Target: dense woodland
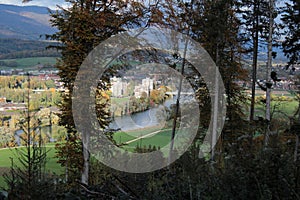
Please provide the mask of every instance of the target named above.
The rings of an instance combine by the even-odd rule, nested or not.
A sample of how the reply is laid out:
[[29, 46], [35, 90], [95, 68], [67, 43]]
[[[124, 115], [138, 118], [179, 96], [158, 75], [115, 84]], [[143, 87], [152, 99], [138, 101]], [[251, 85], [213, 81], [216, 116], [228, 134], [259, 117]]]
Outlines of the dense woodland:
[[[56, 45], [58, 44], [54, 42], [36, 41], [32, 40], [10, 39], [0, 38], [0, 59], [13, 59], [18, 58], [39, 57], [59, 57], [60, 55], [61, 54], [57, 51], [52, 49], [48, 49], [46, 48], [52, 45]], [[5, 62], [2, 61], [0, 64], [5, 66]], [[7, 66], [9, 66], [9, 63], [6, 63]]]
[[[20, 156], [24, 168], [12, 168], [10, 173], [6, 175], [9, 199], [300, 199], [300, 171], [299, 145], [300, 115], [299, 108], [292, 117], [275, 117], [271, 114], [272, 92], [272, 85], [280, 81], [276, 74], [271, 73], [272, 59], [276, 55], [272, 50], [273, 45], [280, 45], [289, 60], [286, 66], [287, 70], [299, 65], [300, 37], [300, 0], [291, 0], [279, 7], [277, 0], [207, 0], [175, 1], [169, 0], [148, 2], [115, 0], [110, 1], [88, 0], [68, 0], [71, 6], [51, 13], [52, 23], [59, 31], [49, 38], [59, 42], [63, 45], [55, 47], [62, 52], [57, 66], [61, 80], [68, 92], [63, 94], [63, 99], [60, 105], [61, 114], [59, 123], [67, 129], [68, 141], [57, 145], [57, 156], [62, 166], [66, 169], [65, 174], [57, 176], [43, 172], [46, 152], [41, 141], [36, 137], [31, 138], [29, 128], [26, 149]], [[155, 26], [166, 27], [189, 36], [202, 45], [219, 68], [224, 84], [227, 98], [226, 105], [227, 110], [225, 124], [215, 148], [210, 154], [203, 157], [199, 156], [201, 144], [211, 119], [211, 102], [206, 86], [193, 66], [178, 54], [168, 55], [173, 60], [163, 58], [153, 50], [143, 52], [149, 60], [168, 65], [181, 73], [188, 79], [197, 95], [201, 111], [197, 137], [186, 153], [168, 167], [152, 172], [139, 174], [127, 173], [109, 168], [92, 157], [85, 145], [93, 133], [86, 133], [82, 136], [76, 129], [72, 113], [73, 92], [76, 75], [83, 61], [92, 50], [103, 41], [130, 28], [146, 28]], [[265, 109], [265, 116], [257, 118], [255, 108], [258, 103], [255, 98], [255, 88], [257, 72], [257, 58], [259, 53], [259, 46], [265, 46], [268, 57], [265, 82], [260, 87], [267, 94], [262, 105]], [[100, 134], [111, 136], [105, 129], [110, 119], [107, 109], [108, 103], [101, 93], [108, 89], [105, 83], [115, 71], [125, 67], [125, 61], [124, 66], [112, 67], [104, 75], [95, 91], [97, 117], [101, 128]], [[252, 81], [252, 90], [249, 97], [238, 81]], [[299, 79], [294, 75], [294, 97], [300, 104], [299, 91]], [[142, 147], [138, 146], [134, 152], [141, 153], [153, 151], [159, 147]], [[251, 73], [242, 66], [246, 58], [250, 59], [252, 68]], [[31, 127], [30, 115], [23, 123], [24, 127]], [[126, 153], [120, 163], [129, 162], [131, 158]], [[146, 160], [150, 164], [160, 160]], [[139, 55], [139, 52], [132, 52], [132, 56]], [[31, 145], [32, 139], [38, 141]], [[182, 65], [186, 66], [185, 70], [181, 70]]]

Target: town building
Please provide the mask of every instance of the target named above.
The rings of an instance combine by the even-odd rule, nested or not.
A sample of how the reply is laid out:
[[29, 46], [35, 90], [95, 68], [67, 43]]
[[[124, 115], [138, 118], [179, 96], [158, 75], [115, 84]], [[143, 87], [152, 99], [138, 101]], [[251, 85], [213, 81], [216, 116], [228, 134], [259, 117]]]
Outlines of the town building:
[[128, 83], [123, 81], [121, 78], [114, 77], [110, 79], [111, 84], [112, 86], [111, 85], [112, 96], [115, 97], [122, 97], [127, 95], [128, 93], [127, 89], [128, 87]]
[[136, 85], [134, 91], [134, 95], [136, 98], [140, 98], [144, 92], [145, 93], [146, 93], [148, 97], [150, 93], [153, 90], [154, 80], [149, 78], [146, 78], [142, 80], [142, 84], [141, 84], [137, 86]]

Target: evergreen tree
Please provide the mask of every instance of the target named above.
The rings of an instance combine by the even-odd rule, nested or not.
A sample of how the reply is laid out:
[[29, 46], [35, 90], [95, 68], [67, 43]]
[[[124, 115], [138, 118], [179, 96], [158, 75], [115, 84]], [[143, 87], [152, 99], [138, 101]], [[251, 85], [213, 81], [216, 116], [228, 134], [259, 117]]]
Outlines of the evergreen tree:
[[259, 52], [258, 52], [261, 41], [264, 37], [264, 33], [268, 30], [267, 21], [268, 1], [264, 0], [240, 0], [239, 3], [239, 9], [241, 17], [242, 28], [240, 33], [245, 35], [245, 37], [249, 39], [245, 41], [245, 45], [248, 50], [247, 52], [252, 54], [252, 77], [251, 75], [252, 83], [251, 95], [250, 116], [250, 121], [253, 121], [254, 117], [255, 101], [255, 88], [257, 80], [257, 70], [258, 56]]
[[[230, 145], [239, 135], [246, 134], [238, 128], [242, 125], [240, 124], [245, 124], [243, 119], [244, 115], [243, 110], [246, 103], [246, 98], [244, 94], [242, 86], [237, 83], [240, 81], [245, 81], [247, 77], [247, 71], [242, 68], [242, 54], [244, 50], [242, 46], [243, 39], [240, 35], [240, 26], [241, 22], [237, 16], [238, 2], [230, 0], [219, 0], [217, 1], [194, 1], [193, 12], [188, 15], [190, 20], [186, 21], [191, 25], [191, 36], [201, 44], [215, 62], [221, 74], [225, 86], [227, 105], [227, 119], [218, 144], [220, 148], [223, 140], [228, 142]], [[204, 108], [210, 109], [210, 101], [206, 100]], [[199, 98], [203, 101], [203, 91], [199, 89]], [[210, 116], [209, 111], [204, 113], [201, 109], [201, 114]], [[200, 120], [203, 120], [202, 115]], [[226, 144], [222, 147], [225, 148]], [[221, 100], [221, 94], [219, 98]]]
[[298, 64], [300, 59], [300, 1], [298, 0], [291, 0], [284, 5], [286, 5], [283, 9], [282, 21], [283, 21], [285, 25], [287, 30], [285, 34], [285, 38], [283, 44], [282, 42], [283, 50], [283, 51], [285, 55], [289, 60], [288, 66], [295, 64]]
[[41, 123], [35, 114], [35, 110], [30, 109], [30, 78], [28, 74], [27, 108], [28, 111], [24, 112], [24, 117], [20, 119], [18, 124], [20, 128], [24, 133], [24, 137], [21, 138], [26, 146], [20, 149], [15, 149], [15, 153], [17, 160], [20, 164], [19, 166], [15, 165], [16, 161], [12, 159], [11, 161], [12, 163], [11, 168], [9, 173], [4, 175], [4, 177], [9, 188], [8, 194], [10, 199], [23, 199], [27, 200], [34, 199], [51, 198], [53, 194], [51, 189], [54, 183], [47, 175], [45, 171], [46, 158], [47, 154], [44, 142], [42, 139], [41, 130]]
[[[237, 1], [228, 0], [208, 1], [193, 0], [189, 2], [168, 0], [161, 3], [162, 10], [155, 10], [156, 16], [164, 15], [164, 18], [155, 17], [152, 21], [167, 27], [188, 35], [201, 44], [215, 62], [218, 67], [223, 79], [224, 85], [226, 90], [227, 102], [227, 116], [229, 120], [228, 126], [228, 130], [233, 133], [240, 130], [236, 129], [242, 121], [243, 113], [243, 107], [246, 101], [242, 87], [236, 83], [247, 78], [247, 74], [241, 64], [243, 50], [240, 26], [241, 22], [237, 17], [237, 10], [239, 5]], [[186, 62], [185, 67], [184, 74], [192, 85], [200, 102], [201, 111], [200, 115], [201, 121], [201, 125], [207, 128], [209, 125], [211, 113], [211, 100], [205, 84], [199, 77], [204, 75], [199, 73], [193, 66]], [[209, 73], [211, 69], [207, 68], [207, 72]], [[181, 65], [182, 61], [176, 64]]]

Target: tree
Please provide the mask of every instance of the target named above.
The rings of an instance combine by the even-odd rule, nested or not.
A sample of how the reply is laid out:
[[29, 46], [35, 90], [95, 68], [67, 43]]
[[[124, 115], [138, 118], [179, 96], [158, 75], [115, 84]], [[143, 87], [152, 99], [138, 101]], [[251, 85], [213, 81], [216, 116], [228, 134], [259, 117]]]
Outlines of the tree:
[[[13, 135], [11, 130], [6, 126], [1, 126], [0, 129], [0, 148], [11, 147], [15, 146], [14, 135]], [[3, 123], [3, 118], [5, 118], [1, 116], [1, 120]]]
[[[157, 16], [164, 15], [163, 19], [158, 17], [153, 19], [157, 22], [167, 27], [188, 35], [201, 44], [215, 62], [222, 76], [226, 92], [227, 105], [228, 129], [231, 133], [237, 132], [242, 133], [237, 128], [241, 125], [243, 114], [243, 106], [246, 101], [242, 88], [237, 83], [238, 81], [245, 80], [247, 75], [246, 71], [242, 67], [242, 55], [243, 51], [240, 30], [241, 23], [237, 16], [237, 12], [238, 2], [229, 0], [205, 1], [194, 0], [189, 2], [181, 1], [171, 1], [161, 2], [163, 9], [155, 12]], [[183, 74], [193, 86], [193, 88], [196, 92], [197, 97], [200, 102], [201, 111], [200, 116], [202, 124], [206, 129], [209, 125], [211, 113], [211, 100], [205, 82], [200, 77], [206, 74], [199, 74], [188, 62], [184, 62], [185, 58], [176, 58], [175, 54], [173, 59], [179, 61], [171, 66]], [[218, 102], [225, 95], [215, 96], [214, 102]], [[183, 72], [177, 66], [184, 66]], [[207, 74], [211, 72], [208, 67]], [[199, 135], [199, 138], [204, 137]]]
[[[237, 1], [223, 0], [216, 1], [194, 1], [194, 5], [190, 5], [195, 9], [192, 13], [186, 15], [190, 18], [186, 22], [191, 24], [191, 36], [203, 46], [215, 62], [222, 76], [226, 92], [227, 122], [224, 127], [222, 135], [219, 139], [226, 138], [226, 141], [234, 142], [231, 140], [244, 133], [237, 128], [242, 124], [244, 124], [243, 117], [243, 109], [246, 99], [243, 93], [243, 88], [236, 83], [239, 81], [246, 80], [247, 76], [246, 72], [242, 67], [242, 54], [244, 50], [242, 46], [242, 39], [240, 35], [241, 29], [241, 22], [237, 16], [237, 11], [238, 5]], [[197, 91], [198, 97], [204, 102], [203, 111], [201, 108], [201, 122], [207, 115], [210, 116], [209, 110], [204, 110], [211, 107], [211, 103], [203, 91], [203, 83], [199, 83]], [[221, 93], [218, 99], [222, 99]]]
[[273, 35], [274, 31], [275, 7], [274, 9], [275, 4], [275, 0], [270, 0], [269, 5], [269, 26], [268, 45], [268, 56], [267, 65], [266, 84], [266, 116], [267, 126], [267, 130], [265, 134], [265, 147], [268, 143], [268, 140], [270, 128], [271, 114], [271, 91], [272, 83], [270, 83], [270, 78], [271, 78], [269, 73], [271, 68], [272, 68], [272, 59]]
[[288, 66], [299, 63], [300, 57], [300, 1], [298, 0], [289, 0], [291, 1], [285, 3], [286, 6], [285, 6], [283, 10], [283, 14], [281, 19], [284, 23], [286, 27], [285, 38], [283, 44], [282, 42], [283, 50], [283, 51], [285, 55], [289, 59]]
[[[77, 0], [73, 1], [68, 1], [71, 7], [51, 13], [52, 19], [51, 21], [53, 26], [57, 27], [59, 31], [50, 37], [51, 39], [60, 41], [63, 45], [55, 47], [62, 51], [62, 56], [57, 65], [61, 79], [67, 91], [63, 96], [63, 101], [60, 107], [62, 112], [61, 116], [61, 125], [64, 125], [68, 131], [68, 138], [75, 138], [67, 142], [75, 142], [80, 138], [82, 141], [83, 167], [81, 180], [83, 184], [88, 184], [89, 165], [89, 153], [87, 149], [89, 141], [89, 133], [83, 133], [81, 139], [76, 132], [75, 126], [72, 115], [72, 98], [74, 82], [78, 71], [81, 64], [91, 50], [101, 42], [135, 24], [138, 24], [138, 19], [143, 13], [140, 4], [136, 2], [130, 2], [118, 0], [109, 1], [89, 0]], [[102, 103], [97, 109], [98, 115], [100, 119], [102, 129], [108, 125], [108, 120], [104, 117], [107, 116], [105, 107]], [[104, 79], [102, 83], [99, 83], [98, 91], [106, 88], [104, 82], [109, 81]], [[66, 160], [68, 160], [70, 156], [66, 156]], [[72, 152], [70, 150], [64, 153]], [[100, 92], [96, 92], [96, 94], [100, 94]], [[82, 166], [78, 166], [79, 170]]]
[[25, 147], [21, 149], [15, 149], [16, 151], [17, 159], [21, 166], [16, 166], [14, 161], [12, 158], [12, 165], [9, 173], [4, 175], [6, 183], [9, 187], [9, 199], [38, 199], [42, 196], [45, 198], [51, 198], [52, 193], [50, 188], [54, 187], [52, 182], [48, 179], [44, 170], [45, 168], [47, 152], [42, 139], [40, 126], [41, 126], [40, 120], [38, 120], [34, 110], [30, 110], [30, 78], [28, 74], [27, 108], [27, 110], [24, 114], [23, 118], [20, 119], [18, 124], [21, 129], [24, 133], [24, 137], [22, 137]]
[[266, 17], [267, 19], [266, 13], [267, 15], [268, 2], [265, 0], [239, 0], [240, 6], [240, 12], [242, 24], [241, 34], [245, 34], [245, 38], [251, 38], [245, 41], [245, 45], [247, 50], [244, 52], [252, 54], [252, 77], [251, 75], [252, 81], [251, 98], [250, 113], [250, 121], [253, 121], [254, 117], [255, 99], [255, 88], [257, 80], [257, 65], [260, 41], [264, 36], [263, 34], [267, 28]]

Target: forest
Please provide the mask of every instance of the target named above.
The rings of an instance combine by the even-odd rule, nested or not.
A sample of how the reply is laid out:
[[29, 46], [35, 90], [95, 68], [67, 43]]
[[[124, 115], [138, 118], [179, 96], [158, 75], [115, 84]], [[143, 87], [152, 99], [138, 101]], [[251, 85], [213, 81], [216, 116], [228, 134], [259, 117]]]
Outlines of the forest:
[[[58, 106], [60, 110], [58, 124], [66, 129], [66, 137], [62, 142], [56, 143], [55, 157], [63, 172], [57, 173], [46, 170], [47, 156], [47, 145], [35, 130], [40, 122], [30, 110], [30, 95], [26, 95], [28, 108], [19, 126], [25, 131], [24, 147], [16, 150], [18, 157], [11, 160], [11, 167], [4, 175], [6, 186], [0, 192], [0, 199], [183, 199], [300, 199], [300, 154], [299, 150], [300, 122], [300, 78], [299, 74], [300, 42], [300, 0], [281, 1], [277, 0], [176, 0], [150, 1], [112, 0], [108, 1], [92, 0], [66, 0], [69, 4], [68, 8], [58, 7], [57, 11], [50, 11], [51, 23], [58, 31], [47, 39], [61, 42], [50, 46], [54, 52], [58, 50], [61, 54], [56, 66], [65, 89]], [[177, 76], [179, 85], [169, 130], [167, 149], [158, 145], [137, 145], [131, 150], [126, 150], [126, 143], [117, 143], [113, 130], [107, 128], [111, 120], [110, 110], [111, 100], [105, 95], [110, 88], [110, 78], [116, 75], [121, 76], [133, 64], [146, 68], [154, 76], [159, 76], [162, 72], [159, 66], [163, 65], [169, 67], [168, 77]], [[276, 56], [275, 47], [280, 48], [288, 60], [281, 68], [273, 61]], [[179, 98], [192, 91], [196, 104], [181, 103]], [[260, 54], [266, 54], [265, 64], [258, 64]], [[288, 89], [277, 89], [283, 82], [288, 84]], [[185, 90], [184, 79], [192, 90]], [[287, 73], [279, 73], [282, 69]], [[114, 59], [120, 64], [116, 65]]]
[[[59, 57], [60, 55], [61, 54], [57, 51], [52, 49], [46, 49], [46, 47], [53, 45], [57, 45], [57, 43], [53, 42], [40, 41], [26, 40], [16, 39], [0, 38], [0, 59], [13, 59], [18, 58], [39, 57]], [[5, 63], [4, 61], [1, 61], [0, 65], [3, 65], [10, 66], [9, 63]]]

